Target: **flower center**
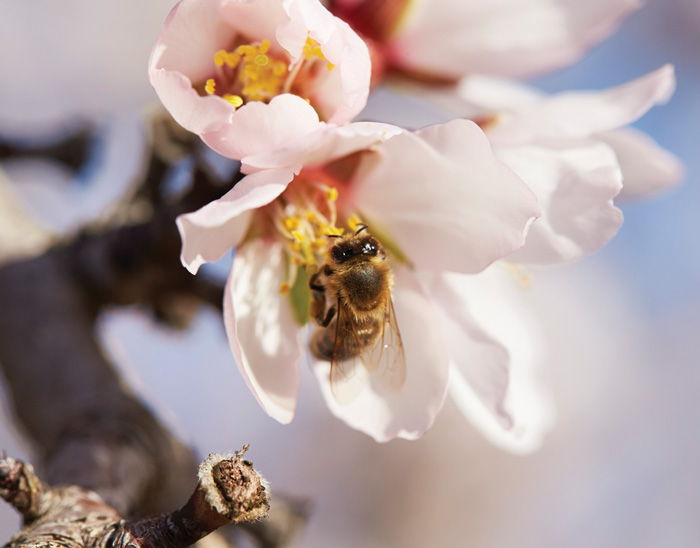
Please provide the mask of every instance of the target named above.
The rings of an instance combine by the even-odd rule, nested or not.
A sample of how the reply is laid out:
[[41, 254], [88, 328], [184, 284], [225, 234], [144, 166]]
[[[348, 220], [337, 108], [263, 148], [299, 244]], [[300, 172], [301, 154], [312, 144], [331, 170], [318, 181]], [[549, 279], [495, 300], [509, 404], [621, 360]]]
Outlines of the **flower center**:
[[[236, 108], [250, 101], [259, 101], [268, 102], [274, 97], [283, 93], [293, 93], [309, 101], [309, 96], [335, 65], [326, 60], [317, 42], [308, 36], [302, 55], [296, 62], [290, 64], [272, 55], [270, 51], [270, 41], [266, 39], [259, 43], [241, 44], [232, 51], [221, 50], [215, 53], [213, 61], [216, 67], [216, 76], [207, 80], [203, 90], [208, 94], [216, 94], [227, 100]], [[325, 65], [325, 70], [320, 70]]]
[[271, 217], [277, 234], [285, 244], [289, 263], [289, 273], [286, 281], [281, 284], [280, 293], [285, 294], [291, 292], [301, 271], [307, 276], [315, 273], [329, 260], [328, 252], [334, 237], [343, 235], [346, 230], [355, 231], [363, 224], [356, 213], [349, 214], [343, 206], [339, 212], [338, 201], [340, 184], [326, 173], [313, 171], [301, 173], [287, 191], [272, 204]]

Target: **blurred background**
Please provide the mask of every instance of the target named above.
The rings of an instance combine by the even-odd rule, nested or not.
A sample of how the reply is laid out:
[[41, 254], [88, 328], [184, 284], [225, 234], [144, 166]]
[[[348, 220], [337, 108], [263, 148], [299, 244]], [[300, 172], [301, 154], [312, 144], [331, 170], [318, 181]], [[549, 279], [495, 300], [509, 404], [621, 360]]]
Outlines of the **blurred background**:
[[[637, 125], [686, 164], [684, 184], [649, 201], [622, 205], [626, 221], [617, 236], [605, 249], [572, 266], [534, 273], [533, 286], [525, 295], [542, 323], [549, 345], [543, 374], [557, 409], [557, 422], [537, 453], [516, 457], [493, 446], [468, 423], [449, 400], [432, 429], [418, 442], [395, 441], [381, 446], [330, 416], [309, 370], [304, 372], [297, 415], [290, 426], [279, 425], [259, 408], [233, 363], [218, 312], [204, 309], [186, 334], [162, 327], [134, 308], [104, 314], [98, 330], [130, 382], [159, 415], [203, 456], [212, 451], [226, 452], [251, 443], [250, 457], [276, 490], [307, 498], [312, 504], [311, 518], [298, 546], [372, 547], [395, 546], [563, 547], [688, 547], [700, 545], [700, 368], [700, 187], [700, 4], [695, 0], [651, 0], [614, 35], [573, 66], [532, 82], [546, 91], [601, 88], [623, 83], [670, 62], [674, 63], [679, 87], [668, 105], [652, 109]], [[65, 234], [105, 213], [115, 198], [129, 192], [130, 174], [139, 170], [139, 108], [156, 98], [145, 77], [148, 54], [172, 1], [82, 1], [4, 1], [0, 29], [0, 134], [42, 138], [82, 119], [98, 119], [102, 134], [102, 171], [85, 172], [78, 181], [54, 166], [4, 162], [0, 183], [0, 258], [31, 240], [37, 246], [48, 245], [54, 233]], [[29, 448], [11, 426], [5, 407], [0, 433], [0, 447], [15, 457], [30, 458]], [[0, 504], [0, 542], [8, 540], [21, 526], [13, 509]], [[33, 214], [38, 227], [21, 218], [17, 208]]]

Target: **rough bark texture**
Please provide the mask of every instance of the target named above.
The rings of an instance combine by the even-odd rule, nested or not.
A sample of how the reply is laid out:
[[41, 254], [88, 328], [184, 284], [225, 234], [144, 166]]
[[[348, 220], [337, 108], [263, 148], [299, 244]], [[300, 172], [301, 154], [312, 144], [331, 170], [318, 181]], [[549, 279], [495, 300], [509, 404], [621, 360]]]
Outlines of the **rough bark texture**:
[[213, 454], [200, 466], [197, 486], [187, 503], [180, 509], [167, 515], [135, 521], [124, 519], [95, 492], [75, 486], [52, 488], [40, 481], [30, 465], [7, 457], [0, 459], [0, 495], [17, 508], [24, 518], [24, 529], [7, 543], [6, 548], [54, 547], [115, 548], [185, 548], [225, 524], [257, 520], [266, 516], [269, 509], [269, 493], [266, 483], [249, 462], [241, 459], [247, 447], [243, 450], [225, 457]]

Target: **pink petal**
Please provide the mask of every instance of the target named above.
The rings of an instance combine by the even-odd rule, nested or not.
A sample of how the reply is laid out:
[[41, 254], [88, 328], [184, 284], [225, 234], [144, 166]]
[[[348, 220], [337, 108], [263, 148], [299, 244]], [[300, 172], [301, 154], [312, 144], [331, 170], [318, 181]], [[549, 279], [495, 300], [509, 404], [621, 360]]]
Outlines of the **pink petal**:
[[220, 97], [213, 95], [202, 97], [193, 89], [191, 81], [179, 72], [162, 69], [150, 69], [149, 78], [163, 105], [170, 113], [177, 123], [189, 131], [198, 134], [218, 128], [225, 124], [233, 114], [234, 109], [232, 105]]
[[213, 131], [208, 131], [201, 135], [205, 143], [220, 154], [233, 159], [239, 159], [277, 149], [291, 144], [321, 127], [318, 116], [313, 108], [301, 98], [290, 94], [284, 94], [275, 97], [267, 104], [255, 101], [246, 104], [239, 108], [231, 118], [230, 122]]
[[212, 66], [214, 53], [229, 44], [233, 37], [231, 28], [219, 18], [217, 2], [202, 0], [183, 0], [176, 5], [170, 13], [153, 48], [149, 62], [149, 79], [164, 106], [181, 126], [197, 134], [219, 126], [226, 122], [235, 109], [231, 104], [219, 97], [214, 96], [200, 97], [191, 83], [203, 81], [213, 73]]
[[[282, 0], [218, 0], [219, 8], [219, 15], [233, 31], [232, 35], [237, 34], [243, 37], [247, 43], [260, 42], [264, 39], [268, 39], [271, 43], [271, 50], [279, 49], [275, 42], [275, 38], [278, 26], [288, 19], [287, 15], [284, 9]], [[231, 43], [225, 46], [230, 47]]]
[[550, 402], [538, 385], [534, 368], [542, 358], [541, 341], [533, 320], [528, 314], [514, 280], [507, 275], [503, 265], [496, 265], [477, 276], [446, 274], [429, 276], [424, 278], [430, 294], [439, 308], [441, 324], [451, 358], [450, 381], [450, 394], [462, 412], [494, 443], [513, 452], [529, 452], [539, 447], [544, 433], [551, 425], [553, 418]]
[[284, 5], [290, 19], [280, 26], [277, 33], [277, 40], [289, 52], [293, 59], [299, 59], [308, 36], [319, 43], [324, 57], [336, 67], [325, 75], [326, 79], [310, 99], [328, 122], [338, 124], [348, 122], [358, 114], [365, 105], [369, 91], [371, 71], [371, 63], [368, 48], [362, 39], [342, 20], [334, 16], [316, 0], [287, 0]]
[[331, 394], [329, 380], [329, 363], [319, 361], [314, 368], [325, 399], [332, 413], [352, 427], [369, 435], [379, 442], [385, 442], [398, 437], [406, 439], [417, 439], [430, 428], [443, 404], [447, 387], [448, 359], [443, 340], [432, 305], [420, 287], [414, 274], [406, 267], [398, 266], [394, 269], [396, 281], [393, 299], [397, 320], [405, 349], [406, 363], [406, 383], [398, 393], [387, 392], [380, 383], [374, 382], [367, 386], [354, 401], [345, 405], [338, 404]]
[[615, 152], [622, 171], [623, 187], [619, 197], [623, 199], [640, 199], [667, 189], [678, 184], [684, 175], [684, 168], [679, 159], [667, 151], [661, 148], [649, 137], [645, 134], [632, 128], [625, 128], [599, 134], [596, 137], [611, 146]]
[[298, 360], [300, 353], [296, 340], [299, 328], [295, 322], [290, 300], [279, 293], [280, 284], [286, 279], [286, 267], [282, 244], [256, 239], [240, 247], [236, 254], [224, 297], [224, 319], [229, 342], [240, 371], [257, 400], [266, 412], [281, 423], [289, 423], [294, 415], [299, 384]]
[[240, 180], [229, 192], [219, 199], [211, 202], [194, 212], [178, 216], [176, 221], [183, 243], [181, 254], [181, 262], [194, 275], [202, 264], [219, 260], [225, 253], [238, 245], [247, 231], [254, 209], [267, 205], [281, 194], [294, 177], [290, 169], [264, 171], [249, 175]]
[[456, 78], [472, 73], [494, 74], [521, 77], [567, 65], [578, 59], [591, 47], [611, 34], [627, 14], [639, 7], [639, 0], [591, 0], [584, 2], [577, 0], [554, 1], [550, 0], [503, 0], [496, 2], [481, 2], [457, 0], [434, 0], [413, 3], [405, 25], [391, 42], [389, 56], [398, 67]]
[[599, 249], [613, 237], [622, 223], [622, 214], [612, 203], [622, 187], [622, 179], [615, 155], [608, 146], [597, 142], [559, 149], [535, 146], [501, 147], [497, 149], [498, 157], [520, 175], [537, 196], [543, 211], [542, 217], [535, 222], [529, 231], [525, 245], [508, 257], [509, 261], [540, 265], [554, 264], [572, 260]]
[[674, 91], [675, 83], [674, 71], [672, 65], [666, 65], [653, 72], [622, 85], [602, 91], [567, 92], [552, 96], [544, 100], [540, 104], [512, 112], [487, 131], [492, 144], [518, 144], [546, 139], [555, 141], [564, 138], [580, 138], [622, 127], [636, 120], [649, 110], [652, 106], [666, 102]]
[[319, 166], [362, 150], [368, 149], [402, 132], [400, 128], [387, 124], [368, 122], [360, 122], [339, 126], [322, 125], [318, 130], [287, 146], [254, 156], [246, 156], [243, 160], [243, 169], [245, 173], [261, 169], [292, 167], [297, 172], [303, 167], [314, 167]]
[[234, 34], [231, 28], [221, 17], [219, 11], [219, 2], [215, 0], [181, 0], [170, 12], [152, 50], [148, 69], [162, 69], [179, 72], [191, 81], [202, 81], [211, 75], [214, 52], [229, 46]]
[[355, 203], [374, 233], [386, 235], [393, 240], [414, 265], [420, 268], [475, 273], [521, 246], [530, 223], [540, 214], [536, 198], [523, 182], [507, 167], [495, 158], [483, 133], [473, 122], [456, 120], [446, 124], [429, 127], [414, 134], [402, 133], [385, 142], [375, 155], [367, 156], [352, 184]]

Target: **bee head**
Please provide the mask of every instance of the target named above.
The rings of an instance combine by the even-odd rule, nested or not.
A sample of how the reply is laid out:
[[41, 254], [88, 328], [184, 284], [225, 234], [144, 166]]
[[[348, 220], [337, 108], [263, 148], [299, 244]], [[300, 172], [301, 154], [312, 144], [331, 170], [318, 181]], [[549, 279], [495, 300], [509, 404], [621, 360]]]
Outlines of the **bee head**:
[[359, 235], [359, 233], [347, 239], [344, 239], [335, 244], [330, 251], [331, 259], [337, 264], [342, 264], [353, 258], [358, 256], [373, 257], [379, 256], [384, 259], [385, 254], [380, 244], [375, 238], [368, 234]]

